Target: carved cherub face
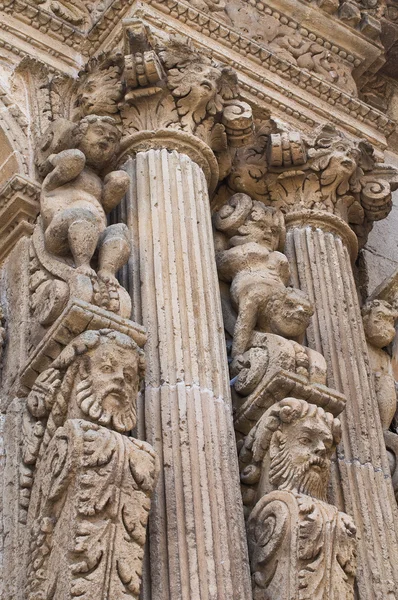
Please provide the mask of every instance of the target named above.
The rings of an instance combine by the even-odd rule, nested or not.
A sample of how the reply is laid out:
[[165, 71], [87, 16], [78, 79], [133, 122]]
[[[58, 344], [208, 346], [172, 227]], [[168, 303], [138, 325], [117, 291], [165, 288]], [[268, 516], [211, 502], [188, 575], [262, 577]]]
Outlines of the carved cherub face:
[[324, 418], [317, 413], [288, 423], [283, 423], [278, 431], [273, 435], [270, 448], [271, 463], [270, 472], [272, 483], [280, 489], [286, 489], [309, 495], [321, 499], [325, 498], [330, 469], [330, 460], [335, 447], [335, 442], [330, 427]]
[[267, 309], [269, 317], [270, 327], [273, 333], [288, 338], [296, 338], [302, 335], [307, 328], [314, 311], [311, 303], [306, 295], [298, 289], [292, 288], [286, 288], [272, 297], [267, 305]]
[[366, 304], [362, 311], [363, 317], [363, 322], [366, 338], [369, 343], [379, 348], [383, 348], [392, 342], [395, 336], [395, 322], [397, 318], [397, 312], [391, 305], [386, 302], [377, 300]]
[[79, 127], [81, 135], [79, 140], [78, 147], [86, 156], [86, 164], [96, 170], [100, 170], [106, 166], [114, 159], [119, 147], [120, 134], [117, 128], [107, 117], [94, 120], [83, 119], [80, 123]]
[[268, 208], [261, 202], [255, 201], [251, 210], [244, 223], [238, 228], [237, 233], [230, 240], [230, 245], [233, 246], [241, 245], [250, 242], [255, 242], [273, 251], [278, 249], [281, 232], [281, 224], [276, 221], [274, 211]]
[[114, 341], [107, 341], [87, 353], [83, 358], [81, 373], [81, 380], [77, 388], [77, 400], [83, 412], [101, 425], [110, 426], [118, 431], [125, 432], [130, 430], [136, 425], [136, 401], [139, 388], [139, 355], [129, 349], [121, 347]]

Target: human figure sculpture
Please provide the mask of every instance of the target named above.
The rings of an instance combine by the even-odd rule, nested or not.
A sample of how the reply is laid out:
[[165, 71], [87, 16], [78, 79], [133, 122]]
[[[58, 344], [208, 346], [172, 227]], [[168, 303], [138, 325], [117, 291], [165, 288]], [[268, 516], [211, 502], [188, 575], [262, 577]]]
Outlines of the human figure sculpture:
[[397, 408], [397, 401], [395, 387], [395, 381], [392, 370], [391, 359], [387, 352], [382, 348], [386, 348], [393, 340], [395, 336], [395, 323], [398, 317], [398, 311], [389, 303], [383, 300], [375, 300], [367, 302], [362, 309], [362, 315], [366, 339], [368, 343], [368, 350], [373, 373], [381, 420], [383, 429], [388, 430]]
[[286, 398], [273, 406], [266, 412], [246, 439], [243, 452], [251, 451], [260, 481], [258, 494], [259, 498], [248, 520], [248, 537], [254, 600], [330, 600], [351, 600], [355, 597], [353, 587], [356, 568], [356, 529], [351, 517], [326, 502], [326, 496], [332, 455], [340, 437], [340, 422], [321, 408], [302, 400]]
[[[149, 444], [124, 435], [134, 427], [136, 422], [136, 400], [144, 365], [143, 352], [130, 337], [112, 330], [86, 331], [68, 345], [47, 371], [42, 373], [27, 399], [28, 410], [23, 458], [26, 466], [36, 466], [28, 514], [27, 527], [29, 537], [26, 599], [55, 597], [59, 600], [71, 600], [77, 596], [85, 598], [108, 597], [117, 600], [139, 597], [146, 528], [151, 496], [159, 469], [156, 455]], [[42, 423], [41, 435], [36, 423]]]
[[[232, 357], [242, 354], [246, 349], [254, 329], [265, 332], [271, 332], [288, 337], [299, 337], [308, 325], [313, 310], [307, 297], [301, 292], [292, 288], [286, 288], [290, 275], [287, 258], [276, 249], [283, 246], [285, 232], [282, 213], [259, 202], [253, 200], [245, 194], [235, 194], [229, 201], [215, 216], [214, 223], [217, 230], [224, 235], [217, 240], [216, 258], [219, 276], [222, 281], [231, 282], [230, 293], [233, 308], [237, 311], [237, 318], [233, 336]], [[281, 318], [272, 316], [275, 310], [283, 314]], [[275, 321], [275, 328], [270, 324]]]
[[394, 419], [398, 412], [396, 385], [392, 367], [391, 357], [385, 349], [394, 339], [396, 333], [395, 324], [398, 317], [398, 312], [394, 306], [385, 300], [374, 299], [366, 303], [362, 309], [362, 315], [365, 334], [368, 346], [368, 350], [378, 404], [381, 423], [383, 429], [395, 497], [398, 502], [398, 436], [392, 424]]
[[[74, 134], [75, 147], [49, 156], [48, 161], [52, 168], [43, 181], [40, 206], [44, 229], [45, 244], [48, 251], [57, 256], [65, 256], [72, 255], [75, 268], [84, 275], [96, 276], [89, 264], [100, 241], [101, 245], [99, 256], [99, 274], [107, 278], [114, 278], [116, 270], [125, 262], [130, 250], [127, 234], [127, 228], [119, 225], [115, 236], [115, 227], [107, 227], [106, 214], [118, 205], [127, 190], [130, 181], [128, 174], [123, 171], [111, 171], [103, 178], [100, 173], [111, 165], [120, 144], [120, 133], [112, 117], [91, 115], [82, 119], [76, 127]], [[124, 236], [119, 234], [124, 231]]]

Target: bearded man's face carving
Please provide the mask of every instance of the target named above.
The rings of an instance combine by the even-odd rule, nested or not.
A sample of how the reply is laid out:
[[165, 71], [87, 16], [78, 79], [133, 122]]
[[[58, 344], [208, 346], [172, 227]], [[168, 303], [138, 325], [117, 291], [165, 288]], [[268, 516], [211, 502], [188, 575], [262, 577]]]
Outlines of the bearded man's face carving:
[[82, 360], [80, 371], [81, 380], [77, 387], [77, 401], [83, 413], [102, 425], [111, 427], [120, 432], [126, 432], [134, 428], [136, 421], [136, 400], [139, 389], [139, 355], [130, 349], [121, 347], [114, 341], [107, 341], [85, 355]]
[[325, 500], [330, 468], [330, 461], [334, 448], [334, 441], [332, 433], [324, 419], [317, 415], [305, 417], [284, 425], [274, 433], [271, 444], [270, 453], [271, 458], [270, 473], [270, 482], [279, 489], [284, 489], [308, 495]]

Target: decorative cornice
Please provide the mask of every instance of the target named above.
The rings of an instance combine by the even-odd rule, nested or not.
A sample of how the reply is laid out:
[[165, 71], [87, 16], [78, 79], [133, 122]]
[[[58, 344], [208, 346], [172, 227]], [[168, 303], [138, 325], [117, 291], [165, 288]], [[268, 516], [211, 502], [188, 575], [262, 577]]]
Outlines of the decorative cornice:
[[[232, 66], [240, 74], [245, 74], [253, 80], [281, 92], [282, 86], [272, 81], [265, 75], [259, 74], [259, 64], [265, 71], [270, 71], [325, 102], [362, 123], [368, 124], [387, 137], [396, 129], [396, 123], [381, 112], [360, 100], [345, 93], [336, 86], [326, 81], [316, 74], [300, 68], [280, 58], [268, 49], [213, 17], [201, 13], [177, 0], [147, 0], [146, 5], [151, 5], [162, 12], [189, 25], [194, 31], [217, 40], [217, 43], [231, 50], [234, 54], [222, 52], [213, 47], [209, 49], [199, 38], [194, 38], [195, 44], [201, 45], [217, 59]], [[155, 27], [159, 25], [157, 16], [146, 9], [143, 3], [139, 3], [141, 17]], [[283, 87], [283, 96], [287, 96], [308, 109], [308, 100], [296, 93]], [[246, 89], [256, 96], [262, 93], [252, 84], [240, 80], [241, 89]], [[315, 110], [322, 118], [330, 121], [330, 113], [327, 107], [316, 106]], [[177, 26], [169, 21], [166, 25], [176, 33], [180, 32]], [[291, 107], [281, 104], [281, 109], [287, 112]], [[275, 106], [275, 99], [270, 97], [269, 102]], [[183, 33], [193, 38], [185, 28]], [[363, 136], [363, 132], [357, 127], [358, 134]], [[298, 115], [299, 120], [307, 121], [307, 117], [302, 118]]]

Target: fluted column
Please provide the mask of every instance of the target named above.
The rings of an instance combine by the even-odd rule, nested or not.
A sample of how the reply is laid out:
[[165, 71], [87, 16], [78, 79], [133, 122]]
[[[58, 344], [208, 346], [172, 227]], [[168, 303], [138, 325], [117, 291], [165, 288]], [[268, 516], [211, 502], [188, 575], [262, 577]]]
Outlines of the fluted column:
[[369, 365], [369, 360], [351, 262], [356, 255], [356, 237], [343, 220], [330, 214], [316, 211], [302, 211], [286, 215], [287, 229], [286, 252], [291, 266], [294, 284], [307, 292], [315, 306], [315, 313], [308, 331], [308, 345], [325, 355], [328, 365], [328, 385], [344, 393], [347, 398], [346, 410], [341, 414], [343, 437], [338, 453], [338, 467], [345, 510], [353, 516], [358, 530], [359, 566], [357, 580], [360, 599], [395, 600], [398, 587], [398, 513], [394, 497], [377, 402]]
[[145, 422], [146, 438], [160, 455], [162, 470], [152, 508], [150, 527], [150, 575], [152, 600], [251, 599], [251, 589], [232, 419], [227, 362], [211, 225], [208, 186], [202, 168], [185, 154], [176, 150], [150, 149], [138, 152], [124, 165], [133, 180], [125, 206], [121, 210], [132, 233], [133, 251], [127, 276], [135, 306], [148, 332], [145, 398]]

